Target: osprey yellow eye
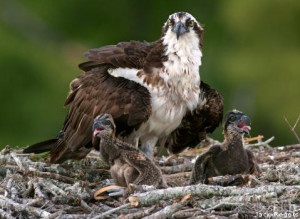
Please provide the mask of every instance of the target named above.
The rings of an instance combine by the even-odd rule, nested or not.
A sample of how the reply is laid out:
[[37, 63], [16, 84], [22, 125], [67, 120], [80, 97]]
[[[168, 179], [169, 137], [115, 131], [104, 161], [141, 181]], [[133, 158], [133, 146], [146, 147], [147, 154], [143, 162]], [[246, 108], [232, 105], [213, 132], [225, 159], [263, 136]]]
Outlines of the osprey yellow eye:
[[195, 25], [194, 20], [193, 22], [192, 20], [188, 22], [188, 26], [193, 27], [194, 27], [194, 23]]
[[173, 22], [170, 18], [167, 22], [168, 26], [173, 26]]

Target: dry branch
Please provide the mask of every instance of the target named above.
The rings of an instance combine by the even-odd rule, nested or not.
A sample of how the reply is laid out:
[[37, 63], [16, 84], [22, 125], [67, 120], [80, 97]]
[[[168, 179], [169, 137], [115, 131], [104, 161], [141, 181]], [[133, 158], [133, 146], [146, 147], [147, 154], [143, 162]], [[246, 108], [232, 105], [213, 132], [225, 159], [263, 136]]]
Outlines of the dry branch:
[[155, 210], [156, 206], [154, 204], [152, 207], [140, 210], [140, 211], [134, 213], [128, 214], [127, 215], [122, 217], [122, 219], [130, 219], [143, 218], [148, 215]]
[[179, 210], [184, 206], [187, 204], [187, 200], [185, 200], [177, 203], [175, 203], [166, 207], [159, 211], [153, 214], [143, 218], [146, 219], [155, 219], [159, 218], [163, 219], [166, 218], [170, 218], [172, 214], [173, 214]]
[[108, 211], [106, 211], [106, 212], [92, 218], [93, 219], [98, 219], [106, 217], [104, 216], [109, 216], [109, 215], [119, 211], [122, 209], [129, 207], [131, 205], [128, 203], [126, 204], [125, 204], [116, 208], [112, 209]]
[[284, 115], [284, 118], [289, 127], [290, 127], [291, 131], [299, 143], [300, 143], [300, 139], [298, 135], [295, 130], [296, 126], [297, 126], [300, 119], [300, 115], [299, 115], [293, 127], [292, 125], [291, 125], [286, 117]]
[[277, 186], [276, 185], [272, 186], [268, 185], [266, 186], [262, 186], [255, 188], [250, 188], [228, 187], [222, 187], [206, 185], [198, 184], [200, 185], [195, 185], [183, 187], [178, 187], [163, 189], [155, 190], [150, 192], [135, 194], [129, 197], [129, 201], [132, 206], [147, 206], [152, 205], [160, 200], [173, 199], [180, 198], [189, 194], [196, 197], [204, 197], [208, 198], [212, 196], [233, 196], [254, 195], [259, 195], [271, 193], [275, 193], [279, 195], [287, 190], [295, 190], [300, 192], [300, 186], [285, 186], [281, 185]]
[[272, 137], [268, 139], [265, 141], [258, 141], [258, 143], [250, 144], [246, 144], [246, 147], [257, 147], [264, 146], [269, 147], [269, 143], [275, 139], [275, 138], [273, 135]]
[[48, 212], [41, 209], [32, 207], [24, 204], [20, 204], [16, 202], [1, 195], [0, 196], [0, 204], [2, 208], [6, 208], [13, 212], [19, 212], [17, 213], [22, 214], [25, 212], [28, 214], [35, 215], [33, 216], [45, 218], [50, 216], [52, 215]]

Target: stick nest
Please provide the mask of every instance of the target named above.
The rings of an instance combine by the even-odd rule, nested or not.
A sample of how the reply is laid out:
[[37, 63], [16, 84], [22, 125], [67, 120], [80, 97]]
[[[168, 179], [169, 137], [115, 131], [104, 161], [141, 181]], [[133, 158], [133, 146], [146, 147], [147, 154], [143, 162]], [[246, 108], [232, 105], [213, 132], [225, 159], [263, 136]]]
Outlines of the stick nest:
[[190, 176], [192, 165], [191, 161], [198, 154], [193, 154], [191, 150], [184, 154], [161, 162], [161, 168], [167, 181], [172, 186], [166, 189], [159, 189], [133, 194], [128, 198], [109, 198], [101, 200], [94, 199], [95, 191], [108, 185], [112, 182], [108, 168], [100, 159], [98, 152], [93, 151], [84, 159], [80, 161], [69, 161], [59, 165], [57, 164], [49, 165], [47, 158], [36, 161], [37, 157], [33, 155], [22, 154], [20, 150], [12, 149], [8, 146], [0, 152], [0, 218], [123, 218], [212, 218], [300, 218], [300, 144], [273, 148], [266, 145], [254, 145], [251, 149], [256, 157], [262, 172], [261, 176], [243, 175], [216, 177], [210, 180], [212, 185], [187, 185]]

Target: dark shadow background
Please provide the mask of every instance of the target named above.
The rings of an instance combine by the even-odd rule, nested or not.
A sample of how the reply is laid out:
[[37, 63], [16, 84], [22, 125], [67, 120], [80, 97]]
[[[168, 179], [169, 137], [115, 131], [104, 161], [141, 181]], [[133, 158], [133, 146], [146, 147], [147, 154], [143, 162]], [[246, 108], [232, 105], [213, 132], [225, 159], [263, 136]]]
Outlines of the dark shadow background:
[[[139, 40], [153, 41], [159, 38], [162, 26], [170, 14], [177, 11], [187, 11], [205, 25], [204, 46], [201, 73], [201, 78], [219, 91], [224, 96], [225, 112], [235, 107], [252, 117], [252, 137], [260, 134], [268, 138], [275, 135], [275, 140], [272, 145], [294, 144], [296, 140], [283, 118], [287, 117], [291, 123], [295, 122], [300, 113], [300, 0], [254, 0], [250, 1], [230, 0], [195, 1], [127, 0], [120, 1], [58, 0], [39, 1], [35, 0], [20, 1], [14, 0], [2, 0], [0, 4], [0, 67], [1, 71], [0, 88], [0, 148], [8, 144], [14, 146], [23, 146], [54, 137], [61, 128], [68, 109], [62, 107], [69, 89], [68, 87], [71, 80], [81, 73], [77, 65], [84, 60], [82, 53], [88, 49], [122, 41]], [[213, 136], [222, 141], [221, 131], [219, 128]], [[300, 135], [300, 124], [296, 127], [296, 132]]]

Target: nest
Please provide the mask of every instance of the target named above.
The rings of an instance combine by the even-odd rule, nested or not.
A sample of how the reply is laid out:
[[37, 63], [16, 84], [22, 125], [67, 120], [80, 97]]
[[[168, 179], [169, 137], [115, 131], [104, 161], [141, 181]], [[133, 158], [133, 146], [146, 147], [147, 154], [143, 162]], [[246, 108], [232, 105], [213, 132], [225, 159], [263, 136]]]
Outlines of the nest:
[[191, 172], [192, 164], [191, 162], [199, 151], [190, 150], [167, 161], [161, 162], [161, 168], [167, 181], [172, 187], [164, 189], [153, 189], [148, 191], [131, 194], [128, 198], [113, 198], [108, 196], [94, 197], [94, 193], [99, 189], [105, 187], [111, 183], [111, 179], [108, 167], [104, 165], [99, 156], [98, 152], [93, 151], [84, 159], [80, 161], [69, 161], [62, 164], [49, 165], [47, 157], [42, 159], [33, 155], [22, 154], [20, 150], [12, 149], [8, 146], [0, 152], [0, 218], [128, 218], [244, 218], [300, 218], [300, 151], [300, 144], [273, 148], [266, 145], [255, 144], [251, 149], [256, 157], [262, 172], [261, 176], [242, 175], [215, 177], [209, 180], [211, 185], [187, 185]]

